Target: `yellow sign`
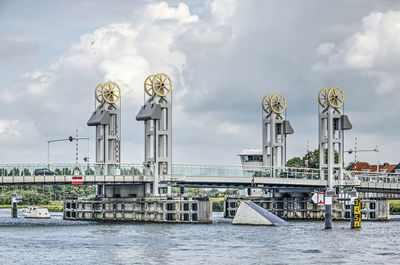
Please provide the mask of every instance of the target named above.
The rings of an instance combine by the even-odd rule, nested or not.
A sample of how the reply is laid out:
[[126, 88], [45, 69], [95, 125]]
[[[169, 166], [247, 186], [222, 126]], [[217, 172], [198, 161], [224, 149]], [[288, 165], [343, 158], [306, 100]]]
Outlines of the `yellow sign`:
[[361, 226], [361, 200], [359, 199], [355, 199], [354, 204], [354, 222], [352, 227], [355, 228], [360, 228]]

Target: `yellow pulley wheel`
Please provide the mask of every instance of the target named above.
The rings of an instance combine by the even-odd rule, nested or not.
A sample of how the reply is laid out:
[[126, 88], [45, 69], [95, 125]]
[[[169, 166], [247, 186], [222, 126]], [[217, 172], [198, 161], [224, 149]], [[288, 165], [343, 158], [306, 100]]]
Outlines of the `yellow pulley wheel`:
[[341, 88], [340, 88], [336, 86], [331, 88], [330, 87], [328, 94], [328, 101], [330, 105], [334, 108], [339, 108], [344, 102], [344, 94]]
[[153, 87], [153, 83], [154, 75], [150, 75], [145, 79], [144, 83], [144, 87], [146, 94], [150, 96], [150, 97], [153, 96], [154, 92]]
[[154, 91], [158, 96], [163, 97], [168, 95], [172, 90], [172, 83], [170, 77], [167, 75], [162, 73], [154, 76], [152, 84], [152, 87]]
[[269, 94], [265, 96], [262, 101], [262, 107], [263, 109], [267, 114], [271, 112], [270, 102], [271, 100], [272, 95]]
[[113, 82], [109, 82], [103, 85], [102, 95], [105, 101], [111, 104], [112, 104], [116, 103], [119, 99], [121, 95], [121, 91], [119, 86], [115, 83]]
[[326, 108], [328, 105], [328, 96], [329, 88], [324, 88], [321, 90], [320, 91], [318, 95], [318, 100], [320, 105], [324, 108]]
[[270, 104], [271, 109], [277, 114], [281, 114], [286, 108], [287, 105], [286, 100], [281, 94], [276, 94], [271, 97]]
[[104, 101], [102, 94], [102, 90], [103, 90], [104, 83], [101, 83], [96, 87], [95, 92], [95, 96], [96, 100], [100, 103], [103, 103]]

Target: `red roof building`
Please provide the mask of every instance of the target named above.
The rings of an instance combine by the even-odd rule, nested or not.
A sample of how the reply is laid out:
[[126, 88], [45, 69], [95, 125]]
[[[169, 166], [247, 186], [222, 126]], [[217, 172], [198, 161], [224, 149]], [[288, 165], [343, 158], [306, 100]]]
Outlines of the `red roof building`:
[[357, 171], [361, 173], [376, 173], [376, 172], [389, 174], [390, 173], [398, 173], [400, 172], [396, 172], [400, 169], [400, 164], [391, 165], [387, 163], [385, 163], [382, 165], [370, 165], [369, 163], [363, 162], [358, 162], [355, 164], [354, 171]]

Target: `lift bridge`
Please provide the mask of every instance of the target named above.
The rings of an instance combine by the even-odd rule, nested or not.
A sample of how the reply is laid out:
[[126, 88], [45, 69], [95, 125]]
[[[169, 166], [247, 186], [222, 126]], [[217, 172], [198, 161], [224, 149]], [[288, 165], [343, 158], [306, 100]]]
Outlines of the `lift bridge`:
[[[77, 184], [96, 185], [98, 197], [105, 196], [105, 186], [124, 186], [139, 185], [143, 191], [144, 196], [157, 196], [161, 194], [171, 194], [171, 187], [234, 188], [247, 188], [252, 187], [285, 191], [311, 192], [317, 190], [332, 190], [338, 187], [368, 192], [377, 192], [387, 194], [400, 194], [400, 175], [396, 174], [372, 173], [345, 171], [342, 165], [344, 131], [353, 127], [341, 108], [344, 101], [343, 91], [339, 87], [325, 88], [320, 91], [318, 99], [321, 108], [319, 115], [319, 134], [320, 168], [316, 169], [306, 168], [291, 168], [286, 166], [286, 136], [295, 132], [285, 116], [287, 101], [281, 94], [267, 94], [262, 101], [262, 158], [258, 163], [238, 165], [218, 165], [172, 164], [172, 83], [170, 77], [165, 74], [157, 74], [146, 77], [144, 84], [144, 103], [135, 119], [144, 122], [145, 146], [143, 163], [133, 164], [120, 163], [120, 145], [121, 109], [118, 103], [121, 96], [121, 90], [115, 82], [100, 83], [95, 89], [96, 107], [86, 125], [96, 127], [96, 163], [56, 163], [0, 164], [0, 185]], [[335, 153], [339, 154], [337, 162], [334, 157]]]

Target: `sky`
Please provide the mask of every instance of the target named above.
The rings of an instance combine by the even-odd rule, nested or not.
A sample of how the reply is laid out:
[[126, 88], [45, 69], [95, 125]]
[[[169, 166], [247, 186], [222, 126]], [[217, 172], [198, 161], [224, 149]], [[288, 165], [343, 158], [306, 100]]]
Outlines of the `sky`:
[[[318, 92], [325, 87], [339, 86], [344, 92], [344, 111], [354, 126], [345, 135], [345, 150], [353, 149], [356, 136], [358, 149], [374, 149], [377, 145], [379, 152], [358, 152], [358, 161], [399, 163], [399, 136], [400, 90], [397, 85], [400, 80], [400, 2], [384, 0], [294, 1], [225, 0], [159, 1], [124, 1], [72, 0], [16, 1], [0, 0], [0, 137], [0, 163], [47, 162], [47, 140], [69, 137], [78, 129], [80, 137], [91, 137], [89, 154], [94, 155], [94, 127], [88, 127], [86, 123], [95, 107], [94, 90], [99, 83], [110, 81], [118, 83], [122, 90], [121, 163], [141, 163], [144, 158], [144, 125], [134, 119], [143, 103], [143, 83], [147, 75], [164, 72], [171, 77], [173, 84], [173, 163], [222, 164], [239, 164], [238, 155], [242, 149], [250, 147], [261, 148], [262, 113], [261, 102], [264, 95], [279, 93], [285, 96], [287, 103], [286, 117], [296, 132], [287, 138], [287, 158], [306, 154], [308, 140], [310, 150], [318, 147]], [[75, 145], [68, 141], [51, 144], [50, 162], [75, 162]], [[87, 142], [80, 142], [80, 161], [88, 152]], [[354, 155], [345, 154], [346, 164], [354, 159]]]

